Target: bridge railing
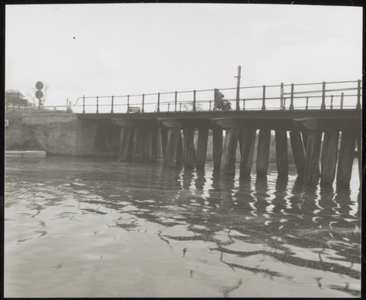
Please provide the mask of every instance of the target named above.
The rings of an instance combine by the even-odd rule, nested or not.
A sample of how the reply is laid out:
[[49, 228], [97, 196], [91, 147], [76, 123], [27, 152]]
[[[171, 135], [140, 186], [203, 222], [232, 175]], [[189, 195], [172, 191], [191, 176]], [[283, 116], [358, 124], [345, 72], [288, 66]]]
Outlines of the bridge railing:
[[[297, 109], [301, 110], [314, 109], [361, 109], [362, 83], [360, 79], [356, 81], [345, 81], [297, 84], [287, 84], [239, 87], [239, 97], [237, 97], [237, 88], [222, 88], [218, 89], [224, 94], [224, 99], [228, 100], [231, 104], [231, 110], [293, 110]], [[213, 110], [214, 102], [214, 89], [207, 89], [205, 90], [181, 91], [144, 94], [136, 95], [79, 97], [74, 104], [75, 111], [85, 113], [143, 113], [166, 112], [188, 112], [209, 111]]]

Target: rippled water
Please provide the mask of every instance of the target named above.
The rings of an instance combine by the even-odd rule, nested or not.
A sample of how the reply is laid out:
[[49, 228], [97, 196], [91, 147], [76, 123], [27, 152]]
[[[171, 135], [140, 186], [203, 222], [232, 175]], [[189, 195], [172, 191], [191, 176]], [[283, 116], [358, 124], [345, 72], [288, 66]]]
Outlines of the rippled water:
[[105, 159], [48, 157], [44, 158], [6, 158], [5, 181], [5, 297], [12, 297], [207, 297], [336, 297], [361, 296], [360, 198], [357, 165], [353, 169], [351, 189], [337, 191], [331, 188], [304, 188], [296, 179], [295, 174], [289, 176], [288, 181], [277, 181], [276, 172], [270, 172], [266, 180], [240, 180], [238, 175], [230, 177], [214, 173], [209, 163], [204, 172], [164, 169], [161, 162], [156, 164], [142, 164], [120, 163]]

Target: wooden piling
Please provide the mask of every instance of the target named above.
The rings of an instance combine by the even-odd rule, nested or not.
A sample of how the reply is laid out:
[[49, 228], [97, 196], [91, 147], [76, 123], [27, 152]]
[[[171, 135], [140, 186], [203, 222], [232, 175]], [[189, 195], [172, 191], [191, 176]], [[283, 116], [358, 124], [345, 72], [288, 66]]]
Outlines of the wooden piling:
[[132, 128], [130, 127], [121, 127], [120, 130], [120, 135], [118, 151], [118, 156], [117, 161], [127, 161], [128, 157], [128, 153], [130, 138], [132, 130]]
[[209, 129], [207, 128], [199, 128], [198, 131], [197, 153], [196, 162], [196, 169], [199, 170], [205, 169], [204, 168], [206, 162], [207, 148], [207, 146]]
[[160, 128], [160, 134], [162, 146], [163, 157], [165, 158], [166, 152], [167, 140], [168, 128], [164, 126]]
[[337, 173], [337, 187], [348, 187], [351, 179], [353, 162], [354, 158], [356, 137], [354, 131], [348, 130], [343, 130], [342, 132], [339, 153], [339, 157]]
[[258, 142], [257, 157], [257, 163], [256, 161], [257, 169], [257, 177], [263, 177], [267, 175], [268, 168], [269, 164], [269, 152], [270, 146], [271, 130], [268, 128], [261, 128], [259, 132]]
[[290, 134], [290, 138], [294, 160], [296, 166], [297, 172], [299, 177], [302, 178], [304, 174], [305, 162], [305, 151], [304, 147], [303, 140], [299, 131], [291, 131]]
[[360, 183], [362, 183], [362, 149], [361, 134], [359, 133], [357, 133], [357, 139], [356, 137], [357, 147], [357, 155], [358, 161], [359, 175]]
[[144, 138], [143, 136], [142, 145], [142, 161], [150, 162], [154, 162], [156, 161], [157, 151], [157, 128], [148, 128], [146, 132]]
[[181, 137], [180, 128], [175, 127], [171, 127], [169, 128], [168, 129], [167, 138], [166, 151], [164, 161], [164, 166], [169, 167], [175, 167], [176, 165], [176, 160]]
[[338, 152], [338, 147], [339, 131], [325, 131], [324, 134], [323, 144], [321, 158], [321, 185], [324, 186], [332, 185], [335, 177], [336, 167]]
[[241, 130], [239, 138], [241, 152], [240, 169], [240, 176], [242, 177], [246, 177], [250, 176], [253, 162], [254, 147], [256, 135], [256, 130], [253, 128], [246, 128]]
[[276, 129], [275, 132], [276, 154], [276, 158], [277, 172], [279, 177], [287, 177], [288, 175], [288, 148], [287, 135], [287, 131], [284, 129]]
[[214, 171], [216, 171], [220, 170], [222, 153], [223, 134], [223, 130], [220, 128], [216, 127], [212, 129], [213, 135], [213, 157]]
[[185, 169], [193, 169], [195, 166], [195, 160], [196, 154], [195, 156], [194, 139], [194, 128], [184, 128], [183, 131], [184, 139], [183, 143], [183, 147], [184, 165]]
[[317, 184], [319, 179], [319, 163], [321, 144], [322, 132], [318, 130], [309, 130], [308, 135], [306, 152], [306, 156], [304, 172], [304, 183], [310, 185]]
[[233, 173], [235, 172], [236, 152], [238, 142], [239, 134], [239, 128], [236, 126], [226, 129], [226, 133], [223, 147], [221, 160], [220, 171], [227, 174]]
[[144, 138], [144, 133], [142, 129], [143, 128], [136, 127], [135, 129], [134, 127], [133, 142], [133, 148], [132, 157], [133, 161], [140, 162], [142, 161], [142, 152], [143, 154], [142, 147], [142, 142]]

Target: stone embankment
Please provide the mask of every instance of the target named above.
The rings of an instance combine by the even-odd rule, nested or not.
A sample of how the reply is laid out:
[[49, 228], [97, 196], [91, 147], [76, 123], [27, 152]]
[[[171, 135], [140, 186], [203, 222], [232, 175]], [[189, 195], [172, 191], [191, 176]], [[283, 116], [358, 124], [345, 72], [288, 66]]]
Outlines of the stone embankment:
[[8, 121], [8, 125], [5, 129], [5, 150], [45, 150], [48, 154], [81, 156], [113, 156], [117, 154], [118, 145], [112, 141], [119, 141], [113, 137], [113, 130], [95, 122], [83, 122], [78, 119], [76, 114], [64, 112], [50, 112], [46, 111], [42, 112], [20, 111], [8, 111], [5, 116]]

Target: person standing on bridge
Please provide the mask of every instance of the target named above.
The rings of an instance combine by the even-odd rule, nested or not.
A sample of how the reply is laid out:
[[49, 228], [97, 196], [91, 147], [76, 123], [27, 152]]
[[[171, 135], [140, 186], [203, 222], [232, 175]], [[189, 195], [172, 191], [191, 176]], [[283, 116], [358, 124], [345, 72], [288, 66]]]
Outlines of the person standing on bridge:
[[222, 110], [224, 107], [224, 96], [218, 89], [214, 89], [214, 106], [213, 110], [216, 111], [218, 109]]

